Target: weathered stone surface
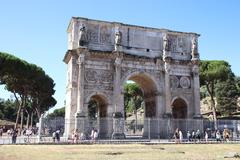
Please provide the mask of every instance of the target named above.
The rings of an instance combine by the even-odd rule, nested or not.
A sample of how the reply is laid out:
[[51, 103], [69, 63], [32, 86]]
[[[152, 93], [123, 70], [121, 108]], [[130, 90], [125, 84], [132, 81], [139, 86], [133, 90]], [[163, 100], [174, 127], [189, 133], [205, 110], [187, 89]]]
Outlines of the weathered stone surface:
[[[68, 50], [63, 60], [67, 65], [67, 81], [66, 104], [66, 119], [77, 119], [72, 123], [67, 124], [65, 132], [68, 137], [73, 129], [79, 129], [83, 132], [85, 132], [84, 128], [91, 127], [86, 124], [82, 125], [77, 115], [88, 117], [88, 103], [93, 96], [101, 104], [99, 107], [100, 118], [112, 118], [113, 112], [120, 112], [124, 116], [124, 90], [123, 85], [128, 80], [132, 80], [139, 84], [144, 93], [145, 107], [145, 116], [151, 118], [159, 118], [172, 117], [172, 110], [176, 101], [183, 101], [186, 108], [186, 118], [192, 118], [197, 117], [200, 113], [199, 74], [199, 69], [198, 65], [199, 59], [197, 38], [200, 36], [195, 33], [179, 32], [162, 29], [151, 28], [131, 25], [119, 23], [94, 20], [83, 18], [72, 18], [68, 28]], [[105, 128], [98, 128], [100, 134], [105, 134], [110, 136], [114, 133], [123, 136], [124, 132], [123, 126], [116, 126], [118, 120], [106, 120], [98, 123]]]
[[[68, 50], [76, 49], [80, 46], [85, 46], [89, 49], [93, 50], [106, 51], [122, 51], [126, 53], [139, 56], [143, 56], [152, 58], [157, 57], [161, 57], [163, 53], [164, 47], [167, 44], [166, 50], [172, 53], [172, 57], [175, 59], [190, 60], [193, 55], [193, 58], [198, 58], [197, 39], [199, 35], [195, 33], [191, 33], [171, 31], [166, 29], [161, 29], [146, 27], [137, 26], [120, 23], [110, 22], [73, 17], [71, 21], [68, 28]], [[166, 43], [164, 43], [164, 38]]]

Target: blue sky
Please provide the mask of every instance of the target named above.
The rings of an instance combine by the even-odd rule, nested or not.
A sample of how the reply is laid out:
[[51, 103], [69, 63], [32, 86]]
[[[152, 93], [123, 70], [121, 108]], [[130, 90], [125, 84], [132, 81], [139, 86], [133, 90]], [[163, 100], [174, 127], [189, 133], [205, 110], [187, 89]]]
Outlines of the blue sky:
[[[139, 0], [123, 0], [119, 1], [109, 0], [61, 0], [43, 0], [39, 1], [27, 0], [7, 0], [9, 1], [0, 0], [0, 51], [7, 52], [42, 67], [54, 80], [56, 84], [56, 88], [55, 98], [58, 100], [57, 107], [62, 107], [65, 99], [66, 73], [66, 66], [62, 61], [67, 49], [67, 37], [66, 30], [72, 16], [76, 16], [109, 21], [114, 21], [157, 28], [165, 28], [179, 31], [190, 32], [195, 32], [201, 34], [199, 41], [199, 50], [201, 59], [207, 59], [211, 60], [215, 59], [228, 61], [232, 67], [233, 72], [240, 77], [240, 62], [239, 64], [240, 44], [239, 38], [240, 36], [240, 1], [236, 0]], [[0, 86], [0, 98], [8, 98], [11, 96]]]

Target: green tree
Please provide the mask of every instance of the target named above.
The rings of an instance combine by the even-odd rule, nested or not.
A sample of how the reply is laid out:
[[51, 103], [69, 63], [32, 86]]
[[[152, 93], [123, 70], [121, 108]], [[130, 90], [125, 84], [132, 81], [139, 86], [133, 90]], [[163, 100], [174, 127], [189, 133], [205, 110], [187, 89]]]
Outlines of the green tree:
[[226, 81], [222, 81], [218, 82], [218, 84], [216, 88], [217, 107], [217, 109], [221, 114], [222, 115], [227, 116], [231, 116], [231, 114], [237, 110], [237, 99], [239, 95], [236, 83], [235, 75], [231, 72], [230, 72]]
[[63, 108], [56, 109], [51, 113], [46, 116], [49, 118], [62, 117], [65, 117], [65, 107], [61, 107]]
[[235, 78], [236, 86], [239, 94], [240, 96], [240, 77], [236, 76]]
[[200, 82], [201, 86], [206, 86], [207, 92], [211, 99], [211, 108], [213, 113], [213, 117], [215, 124], [215, 129], [217, 129], [217, 124], [216, 122], [217, 118], [216, 113], [216, 103], [214, 99], [215, 93], [215, 85], [217, 82], [218, 81], [226, 80], [228, 78], [228, 74], [231, 70], [229, 65], [227, 62], [223, 61], [201, 61], [200, 64]]
[[36, 75], [32, 86], [30, 96], [31, 94], [31, 98], [30, 100], [35, 111], [36, 111], [38, 118], [40, 118], [42, 113], [47, 110], [54, 106], [57, 103], [53, 96], [55, 92], [54, 88], [55, 84], [53, 80], [47, 75], [43, 74], [39, 73], [41, 74]]
[[[35, 109], [39, 119], [41, 114], [42, 113], [51, 107], [52, 107], [56, 104], [56, 100], [51, 96], [55, 93], [54, 87], [55, 85], [53, 80], [39, 67], [33, 64], [29, 64], [29, 63], [14, 56], [9, 54], [0, 52], [0, 84], [4, 84], [6, 89], [11, 92], [12, 92], [16, 100], [17, 113], [16, 120], [16, 127], [19, 120], [20, 112], [24, 110], [27, 111], [26, 106], [30, 105], [32, 108], [31, 115], [33, 112]], [[21, 129], [23, 124], [23, 114], [22, 113], [21, 122]], [[30, 113], [27, 112], [29, 117]]]
[[126, 83], [124, 86], [124, 101], [125, 115], [127, 111], [128, 112], [132, 112], [133, 110], [135, 117], [135, 131], [137, 128], [137, 110], [140, 108], [143, 101], [143, 93], [139, 85], [135, 83]]
[[3, 111], [5, 107], [4, 104], [4, 99], [0, 99], [0, 119], [4, 119], [4, 115]]
[[88, 111], [89, 117], [93, 120], [94, 120], [98, 117], [96, 117], [98, 104], [97, 105], [97, 101], [93, 99], [90, 99], [88, 106]]
[[16, 110], [15, 106], [16, 104], [13, 100], [7, 99], [9, 100], [0, 99], [0, 119], [3, 119], [11, 121], [15, 121], [16, 117]]
[[139, 85], [135, 83], [126, 83], [124, 86], [124, 104], [126, 112], [131, 112], [135, 110], [140, 108], [141, 106], [142, 101], [143, 103], [143, 93]]

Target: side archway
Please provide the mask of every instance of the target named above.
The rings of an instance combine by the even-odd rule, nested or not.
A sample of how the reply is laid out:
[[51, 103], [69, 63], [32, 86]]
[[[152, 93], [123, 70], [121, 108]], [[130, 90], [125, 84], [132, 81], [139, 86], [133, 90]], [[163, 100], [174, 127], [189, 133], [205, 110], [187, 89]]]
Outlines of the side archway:
[[187, 118], [188, 106], [186, 100], [184, 100], [184, 99], [180, 97], [177, 97], [173, 99], [172, 104], [172, 115], [174, 119], [185, 119]]
[[89, 131], [87, 132], [91, 132], [92, 129], [97, 130], [100, 138], [106, 137], [108, 132], [108, 128], [105, 126], [108, 126], [107, 116], [108, 104], [109, 106], [107, 98], [102, 94], [98, 94], [100, 93], [96, 94], [92, 94], [92, 95], [88, 97], [88, 113], [89, 127]]

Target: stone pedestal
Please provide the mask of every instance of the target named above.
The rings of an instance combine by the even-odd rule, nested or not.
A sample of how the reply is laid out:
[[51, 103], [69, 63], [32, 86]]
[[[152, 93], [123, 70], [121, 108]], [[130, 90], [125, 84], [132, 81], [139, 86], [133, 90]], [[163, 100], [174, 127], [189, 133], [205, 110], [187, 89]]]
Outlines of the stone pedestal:
[[124, 128], [124, 121], [125, 123], [123, 116], [121, 112], [115, 112], [113, 116], [113, 128], [112, 139], [125, 139]]
[[76, 128], [79, 132], [80, 133], [85, 133], [86, 131], [86, 129], [88, 125], [87, 117], [82, 113], [76, 113], [75, 124], [75, 130]]

